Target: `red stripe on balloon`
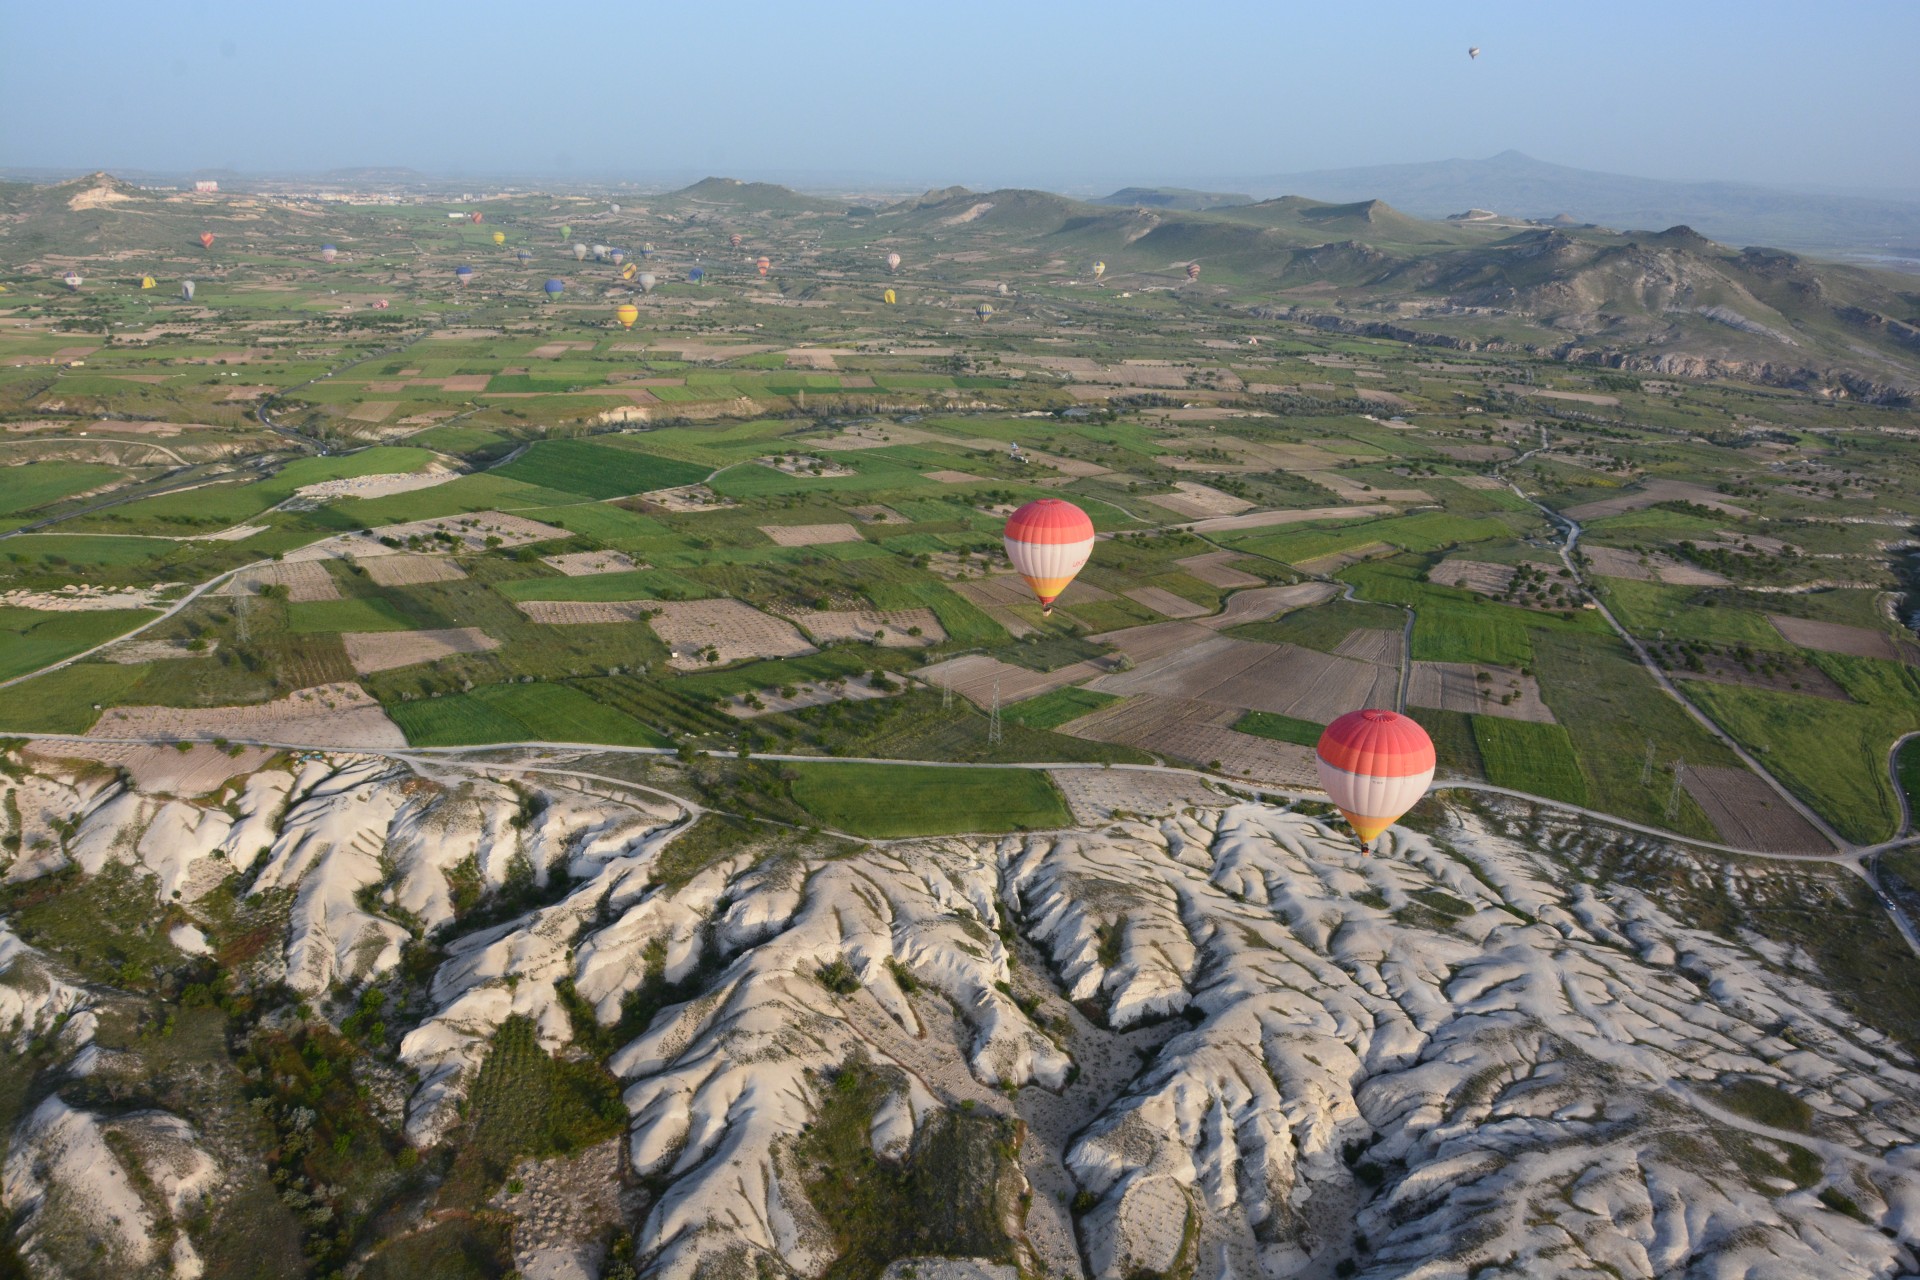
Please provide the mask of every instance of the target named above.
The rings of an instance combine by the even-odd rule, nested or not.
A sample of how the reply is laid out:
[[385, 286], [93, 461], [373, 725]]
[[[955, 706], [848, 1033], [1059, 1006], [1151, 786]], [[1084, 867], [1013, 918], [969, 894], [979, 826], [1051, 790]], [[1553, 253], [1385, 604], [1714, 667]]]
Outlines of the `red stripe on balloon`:
[[1072, 503], [1056, 498], [1042, 498], [1028, 503], [1013, 513], [1006, 525], [1005, 536], [1016, 541], [1040, 544], [1058, 544], [1082, 541], [1096, 536], [1093, 524], [1085, 512]]
[[1318, 755], [1329, 764], [1346, 772], [1379, 777], [1404, 777], [1418, 774], [1436, 767], [1436, 753], [1430, 738], [1418, 722], [1392, 711], [1372, 709], [1348, 713], [1329, 725], [1318, 742]]

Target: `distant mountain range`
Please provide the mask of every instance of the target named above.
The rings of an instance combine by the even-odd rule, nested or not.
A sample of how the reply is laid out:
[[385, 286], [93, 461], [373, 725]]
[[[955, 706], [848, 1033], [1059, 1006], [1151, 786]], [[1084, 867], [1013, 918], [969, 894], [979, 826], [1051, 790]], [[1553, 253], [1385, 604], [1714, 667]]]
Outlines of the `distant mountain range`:
[[1492, 157], [1313, 171], [1234, 179], [1230, 185], [1263, 196], [1298, 194], [1329, 201], [1384, 200], [1415, 215], [1437, 219], [1478, 207], [1512, 217], [1543, 219], [1565, 213], [1577, 221], [1622, 229], [1660, 229], [1684, 223], [1722, 243], [1812, 249], [1920, 253], [1920, 201], [1815, 193], [1731, 182], [1658, 180], [1579, 169], [1545, 162], [1511, 150]]

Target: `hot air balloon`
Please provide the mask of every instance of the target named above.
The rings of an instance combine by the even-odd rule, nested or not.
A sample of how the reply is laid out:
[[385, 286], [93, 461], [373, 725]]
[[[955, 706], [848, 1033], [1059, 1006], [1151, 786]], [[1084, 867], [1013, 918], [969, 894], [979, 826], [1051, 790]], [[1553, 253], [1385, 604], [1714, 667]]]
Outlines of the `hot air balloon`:
[[1106, 268], [1104, 261], [1095, 261], [1092, 266], [1092, 273], [1097, 282], [1104, 275]]
[[765, 277], [768, 273], [770, 269], [771, 263], [769, 258], [763, 256], [757, 260], [756, 266], [759, 275]]
[[637, 282], [643, 293], [650, 293], [655, 287], [657, 283], [657, 278], [652, 272], [641, 272], [637, 278]]
[[982, 302], [976, 305], [975, 312], [977, 318], [983, 322], [987, 321], [994, 313], [994, 309], [992, 305], [985, 302]]
[[1003, 540], [1010, 561], [1041, 603], [1043, 615], [1050, 615], [1054, 603], [1089, 559], [1096, 535], [1090, 518], [1078, 506], [1059, 498], [1040, 498], [1021, 507], [1007, 520]]
[[620, 266], [625, 262], [626, 254], [624, 250], [616, 248], [610, 251], [609, 256], [611, 262], [616, 266]]
[[997, 285], [997, 291], [1000, 296], [1007, 296], [1011, 293], [1008, 285], [1002, 282]]
[[639, 251], [643, 259], [650, 259], [657, 250], [652, 242], [644, 242]]
[[148, 290], [156, 287], [156, 282], [153, 276], [148, 275], [142, 277], [140, 284], [141, 290]]
[[210, 249], [215, 240], [214, 234], [210, 232], [202, 232], [199, 237], [199, 241], [203, 248]]
[[589, 246], [583, 243], [576, 243], [572, 246], [573, 254], [577, 261], [584, 261], [589, 251]]
[[739, 233], [732, 233], [729, 238], [729, 242], [732, 247], [739, 247], [743, 242], [744, 237]]
[[688, 276], [690, 282], [698, 285], [703, 283], [705, 273], [703, 268], [697, 266], [690, 269]]
[[896, 272], [902, 260], [900, 254], [896, 252], [890, 252], [885, 259], [887, 267], [890, 273]]
[[1434, 774], [1437, 754], [1427, 732], [1413, 719], [1389, 710], [1369, 709], [1346, 713], [1327, 727], [1318, 741], [1318, 770], [1321, 783], [1361, 840], [1364, 848], [1424, 796]]
[[69, 271], [62, 278], [63, 284], [71, 291], [77, 292], [81, 286], [84, 278], [75, 272]]
[[611, 213], [616, 214], [621, 213], [621, 207], [618, 203], [614, 203], [609, 206]]
[[389, 308], [389, 303], [387, 299], [382, 298], [372, 304], [374, 309], [380, 309], [384, 310]]
[[603, 260], [609, 251], [609, 247], [603, 244], [597, 243], [591, 246], [591, 252], [596, 261]]
[[624, 328], [630, 329], [637, 320], [639, 315], [638, 308], [630, 303], [623, 303], [616, 308], [615, 317]]
[[181, 286], [181, 296], [183, 300], [190, 302], [193, 300], [195, 292], [195, 282], [190, 280], [183, 280]]
[[543, 285], [544, 291], [550, 300], [564, 292], [564, 281], [557, 278], [549, 278]]
[[472, 211], [468, 216], [470, 223], [475, 224], [479, 224], [483, 222], [483, 214], [478, 211]]
[[497, 246], [503, 245], [506, 238], [503, 232], [499, 231], [494, 231], [491, 237], [493, 243]]
[[1480, 53], [1480, 46], [1469, 47], [1468, 51], [1470, 59], [1476, 60]]
[[329, 244], [324, 244], [321, 249], [321, 255], [323, 262], [330, 264], [334, 263], [337, 257], [338, 251], [335, 245]]
[[622, 268], [620, 275], [621, 279], [629, 281], [633, 280], [637, 269], [636, 264], [629, 263]]
[[890, 288], [883, 292], [883, 300], [886, 305], [895, 305], [897, 300], [895, 291]]
[[1186, 273], [1188, 281], [1196, 281], [1199, 277], [1201, 273], [1201, 268], [1199, 262], [1190, 262], [1186, 268]]
[[454, 274], [458, 284], [465, 285], [469, 283], [474, 274], [473, 269], [467, 265], [457, 267]]
[[571, 225], [563, 225], [559, 230], [563, 240], [570, 240], [572, 229]]
[[530, 250], [523, 248], [516, 252], [516, 259], [523, 264], [531, 260], [533, 255]]

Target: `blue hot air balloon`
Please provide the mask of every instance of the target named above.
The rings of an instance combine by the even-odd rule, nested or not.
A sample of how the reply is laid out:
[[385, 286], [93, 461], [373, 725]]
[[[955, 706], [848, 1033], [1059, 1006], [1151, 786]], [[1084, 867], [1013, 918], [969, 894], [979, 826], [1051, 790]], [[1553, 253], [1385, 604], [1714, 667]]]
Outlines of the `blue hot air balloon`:
[[697, 285], [703, 282], [705, 273], [703, 268], [696, 266], [691, 269], [688, 274], [689, 281]]
[[564, 291], [565, 286], [563, 280], [556, 278], [551, 278], [545, 281], [543, 288], [549, 299], [556, 297]]
[[611, 250], [609, 257], [613, 265], [618, 266], [624, 263], [626, 256], [625, 250], [616, 248]]
[[321, 249], [321, 256], [324, 262], [331, 264], [335, 261], [338, 253], [337, 247], [331, 244], [324, 244]]
[[517, 260], [523, 264], [531, 260], [533, 255], [530, 250], [523, 248], [517, 251], [516, 256]]
[[642, 244], [639, 251], [643, 259], [650, 259], [656, 251], [655, 246], [650, 241]]
[[467, 265], [460, 265], [454, 272], [457, 283], [464, 285], [469, 283], [474, 274], [473, 269]]

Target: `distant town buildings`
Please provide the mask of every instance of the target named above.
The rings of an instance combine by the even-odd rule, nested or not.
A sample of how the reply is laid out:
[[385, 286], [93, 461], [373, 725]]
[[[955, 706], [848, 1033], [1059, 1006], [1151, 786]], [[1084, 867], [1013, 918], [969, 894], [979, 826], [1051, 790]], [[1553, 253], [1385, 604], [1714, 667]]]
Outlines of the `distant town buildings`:
[[219, 189], [218, 181], [208, 180], [196, 180], [193, 185], [194, 193], [205, 194], [217, 193]]

